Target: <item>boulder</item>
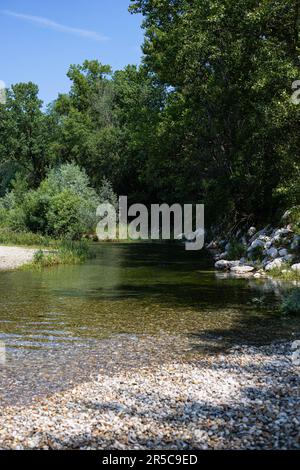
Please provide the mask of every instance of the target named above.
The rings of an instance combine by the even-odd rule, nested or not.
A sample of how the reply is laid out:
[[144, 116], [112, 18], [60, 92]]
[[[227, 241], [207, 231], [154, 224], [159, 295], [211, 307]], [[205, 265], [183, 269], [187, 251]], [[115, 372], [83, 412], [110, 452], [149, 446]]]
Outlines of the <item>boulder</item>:
[[281, 228], [276, 230], [274, 235], [277, 236], [283, 237], [291, 234], [292, 232], [293, 231], [287, 228]]
[[291, 349], [294, 350], [295, 350], [300, 348], [300, 340], [297, 340], [293, 342], [291, 346]]
[[291, 254], [287, 254], [287, 255], [283, 257], [284, 260], [289, 263], [293, 261], [295, 257]]
[[273, 261], [269, 263], [265, 266], [265, 271], [270, 271], [274, 269], [281, 269], [285, 264], [286, 263], [285, 260], [281, 258], [278, 258]]
[[287, 249], [283, 248], [279, 250], [279, 255], [280, 257], [284, 257], [288, 255], [289, 254]]
[[299, 235], [295, 235], [292, 242], [290, 247], [291, 247], [292, 250], [297, 250], [299, 248], [300, 244], [300, 237]]
[[292, 271], [299, 273], [300, 273], [300, 263], [298, 263], [291, 266]]
[[242, 266], [235, 266], [231, 267], [231, 271], [237, 274], [241, 274], [250, 273], [253, 271], [254, 271], [254, 267], [246, 265]]
[[250, 227], [247, 233], [248, 236], [251, 237], [252, 237], [256, 234], [257, 230], [255, 227]]
[[278, 250], [276, 248], [272, 247], [271, 248], [266, 251], [268, 252], [266, 252], [268, 256], [274, 259], [277, 258], [278, 254]]
[[251, 243], [258, 238], [263, 235], [266, 235], [269, 231], [270, 227], [268, 226], [264, 228], [251, 237], [251, 240], [250, 238], [249, 243]]
[[265, 235], [260, 235], [258, 238], [258, 240], [260, 240], [264, 242], [265, 244], [269, 242], [270, 242], [271, 238], [269, 236]]
[[239, 265], [239, 261], [232, 261], [224, 260], [220, 260], [215, 263], [215, 268], [218, 270], [230, 270], [232, 267], [237, 266]]
[[253, 250], [254, 249], [258, 247], [264, 248], [264, 242], [261, 240], [257, 239], [253, 241], [250, 246], [247, 250], [248, 252]]

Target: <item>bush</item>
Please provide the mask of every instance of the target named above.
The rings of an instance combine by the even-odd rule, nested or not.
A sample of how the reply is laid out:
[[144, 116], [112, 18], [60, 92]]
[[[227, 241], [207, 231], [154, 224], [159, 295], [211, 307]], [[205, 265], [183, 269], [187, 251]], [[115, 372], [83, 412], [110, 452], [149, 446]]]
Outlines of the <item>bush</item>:
[[300, 234], [300, 206], [295, 206], [290, 209], [290, 213], [288, 218], [289, 223], [293, 224], [295, 233]]
[[[0, 226], [9, 228], [14, 231], [24, 232], [28, 231], [45, 235], [50, 235], [57, 238], [64, 237], [72, 239], [79, 239], [85, 233], [94, 232], [97, 223], [96, 216], [96, 209], [100, 202], [100, 198], [94, 189], [90, 187], [87, 174], [74, 164], [65, 164], [55, 170], [51, 170], [47, 177], [36, 190], [28, 191], [27, 186], [17, 179], [11, 192], [0, 200]], [[105, 180], [103, 190], [111, 199], [114, 195], [110, 183]]]
[[69, 190], [65, 190], [53, 197], [47, 214], [48, 229], [50, 234], [58, 238], [62, 238], [79, 239], [87, 227], [84, 223], [82, 211], [82, 199], [71, 191]]
[[228, 258], [232, 260], [236, 260], [241, 258], [242, 257], [246, 254], [246, 247], [242, 244], [236, 241], [231, 241], [230, 244], [228, 251]]
[[31, 191], [24, 197], [24, 202], [20, 208], [23, 213], [24, 221], [27, 230], [35, 233], [39, 233], [46, 234], [48, 231], [48, 224], [47, 215], [51, 202], [50, 194], [44, 193], [41, 187], [37, 191]]
[[262, 261], [264, 258], [264, 247], [260, 246], [257, 246], [251, 250], [251, 258], [254, 260]]
[[300, 314], [300, 290], [299, 288], [295, 288], [290, 291], [284, 296], [281, 307], [282, 312], [286, 314]]

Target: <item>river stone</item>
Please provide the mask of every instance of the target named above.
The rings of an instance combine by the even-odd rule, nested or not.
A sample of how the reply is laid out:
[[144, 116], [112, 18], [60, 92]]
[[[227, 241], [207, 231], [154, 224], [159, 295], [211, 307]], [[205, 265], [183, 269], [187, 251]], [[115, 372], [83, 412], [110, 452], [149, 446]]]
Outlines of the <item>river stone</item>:
[[283, 228], [281, 229], [276, 230], [275, 235], [274, 233], [275, 238], [277, 236], [283, 237], [291, 234], [292, 232], [293, 231], [287, 228]]
[[262, 247], [263, 249], [264, 245], [264, 242], [261, 240], [257, 239], [253, 241], [247, 251], [249, 252], [258, 247]]
[[275, 248], [273, 247], [267, 250], [267, 255], [272, 258], [275, 259], [278, 255], [278, 250]]
[[232, 261], [224, 260], [220, 260], [215, 263], [215, 268], [218, 270], [230, 270], [232, 266], [237, 266], [239, 265], [239, 261]]
[[295, 350], [300, 348], [300, 340], [297, 340], [293, 342], [291, 346], [291, 349], [294, 350]]
[[279, 255], [280, 257], [284, 257], [288, 255], [288, 250], [284, 248], [283, 248], [279, 250]]
[[285, 263], [285, 259], [284, 261], [282, 258], [278, 258], [273, 261], [269, 263], [265, 266], [265, 270], [268, 271], [270, 271], [274, 269], [281, 269]]
[[247, 233], [248, 236], [251, 237], [252, 237], [256, 234], [257, 230], [255, 227], [250, 227]]
[[242, 266], [235, 266], [231, 267], [231, 271], [237, 274], [242, 274], [249, 273], [253, 271], [254, 271], [254, 267], [246, 265]]
[[300, 237], [299, 235], [295, 235], [292, 242], [291, 247], [292, 250], [295, 250], [299, 248], [300, 242]]
[[264, 242], [265, 244], [269, 242], [270, 242], [271, 238], [269, 236], [265, 235], [260, 235], [258, 238], [258, 240], [260, 240]]
[[282, 258], [287, 262], [289, 262], [289, 263], [293, 261], [295, 257], [293, 257], [295, 256], [291, 254], [288, 254]]
[[291, 266], [292, 271], [299, 273], [300, 273], [300, 263], [298, 263]]

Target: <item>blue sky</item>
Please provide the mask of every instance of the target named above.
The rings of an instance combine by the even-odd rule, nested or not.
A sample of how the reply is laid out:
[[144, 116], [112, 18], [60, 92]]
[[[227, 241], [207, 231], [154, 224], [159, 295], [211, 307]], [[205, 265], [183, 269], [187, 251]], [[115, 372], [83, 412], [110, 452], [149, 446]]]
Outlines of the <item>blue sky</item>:
[[56, 98], [58, 92], [65, 92], [69, 90], [70, 83], [66, 75], [69, 65], [82, 63], [86, 59], [97, 59], [106, 64], [110, 64], [114, 70], [122, 68], [129, 63], [139, 64], [141, 56], [141, 45], [143, 41], [143, 33], [140, 26], [142, 20], [139, 15], [131, 15], [128, 11], [129, 0], [4, 0], [0, 0], [0, 80], [4, 80], [7, 86], [14, 83], [32, 81], [38, 84], [40, 89], [40, 97], [47, 103]]

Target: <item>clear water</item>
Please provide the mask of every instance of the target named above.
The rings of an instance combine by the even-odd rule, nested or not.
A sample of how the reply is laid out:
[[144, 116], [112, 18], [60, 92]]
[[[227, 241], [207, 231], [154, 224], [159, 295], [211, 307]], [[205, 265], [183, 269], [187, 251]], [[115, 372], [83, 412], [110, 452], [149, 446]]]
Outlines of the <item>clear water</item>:
[[14, 271], [0, 273], [0, 340], [5, 347], [6, 361], [0, 368], [0, 397], [3, 403], [13, 404], [72, 385], [103, 369], [114, 373], [124, 367], [140, 367], [156, 361], [160, 363], [164, 361], [182, 357], [197, 358], [199, 354], [208, 354], [238, 343], [266, 343], [274, 340], [294, 338], [300, 330], [300, 319], [282, 317], [276, 310], [278, 300], [276, 290], [265, 282], [251, 279], [229, 279], [217, 276], [212, 267], [212, 261], [204, 252], [186, 252], [180, 244], [101, 244], [95, 248], [95, 258], [82, 265], [74, 266], [62, 266], [37, 272]]

